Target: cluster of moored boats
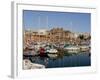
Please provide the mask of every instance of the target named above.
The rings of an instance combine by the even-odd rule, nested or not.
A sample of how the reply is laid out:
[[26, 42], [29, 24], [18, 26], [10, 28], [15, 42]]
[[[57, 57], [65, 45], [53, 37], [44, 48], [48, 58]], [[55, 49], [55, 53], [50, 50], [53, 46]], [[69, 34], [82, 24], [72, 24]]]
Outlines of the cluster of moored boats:
[[[51, 58], [57, 58], [59, 51], [59, 49], [66, 52], [67, 53], [75, 53], [84, 52], [88, 51], [89, 53], [90, 49], [90, 46], [88, 45], [77, 45], [63, 44], [62, 46], [62, 43], [60, 47], [57, 43], [57, 45], [50, 43], [52, 44], [48, 43], [33, 43], [35, 44], [25, 45], [24, 47], [24, 51], [23, 55], [26, 56], [41, 56], [42, 57], [47, 56]], [[38, 69], [45, 68], [45, 65], [34, 63], [33, 63], [28, 59], [24, 59], [23, 62], [23, 69]]]
[[24, 55], [29, 56], [39, 55], [40, 56], [45, 56], [46, 55], [50, 57], [57, 57], [57, 54], [55, 54], [59, 52], [58, 49], [61, 49], [67, 52], [68, 53], [79, 53], [81, 51], [85, 51], [83, 52], [88, 51], [90, 51], [90, 46], [88, 45], [72, 45], [64, 44], [60, 46], [55, 46], [57, 45], [50, 43], [52, 44], [48, 43], [32, 43], [34, 44], [26, 45], [24, 47]]
[[43, 44], [37, 43], [39, 44], [35, 44], [27, 46], [24, 48], [24, 55], [29, 56], [35, 56], [36, 55], [43, 56], [56, 57], [58, 55], [56, 53], [59, 51], [55, 48], [53, 47], [55, 46], [47, 44]]

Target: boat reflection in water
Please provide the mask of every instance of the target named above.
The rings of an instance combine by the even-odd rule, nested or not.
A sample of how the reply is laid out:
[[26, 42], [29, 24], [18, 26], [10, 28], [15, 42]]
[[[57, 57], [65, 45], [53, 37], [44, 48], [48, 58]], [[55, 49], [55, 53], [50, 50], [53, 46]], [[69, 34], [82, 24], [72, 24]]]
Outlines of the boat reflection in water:
[[25, 57], [24, 55], [24, 59], [28, 59], [29, 60], [33, 63], [40, 64], [40, 65], [44, 65], [46, 69], [47, 68], [51, 68], [64, 67], [76, 67], [80, 66], [78, 67], [82, 66], [80, 67], [85, 66], [91, 66], [91, 59], [90, 52], [86, 51], [86, 52], [70, 53], [69, 53], [66, 51], [60, 51], [56, 54], [57, 53], [53, 54], [48, 53], [50, 54], [46, 53], [47, 54], [40, 56], [42, 55], [37, 55], [33, 56], [29, 57], [31, 56]]
[[[26, 47], [24, 50], [23, 56], [23, 60], [26, 60], [26, 63], [28, 59], [29, 60], [31, 65], [32, 65], [32, 68], [35, 69], [50, 68], [65, 67], [76, 67], [80, 66], [78, 67], [82, 66], [80, 67], [85, 66], [91, 66], [91, 57], [90, 46], [86, 45], [67, 45], [62, 47], [58, 46], [56, 46], [53, 44], [48, 44], [44, 43], [46, 44], [39, 43], [39, 44], [35, 44], [31, 46]], [[28, 64], [24, 63], [24, 67], [25, 66], [27, 67]], [[38, 47], [36, 46], [38, 45]]]

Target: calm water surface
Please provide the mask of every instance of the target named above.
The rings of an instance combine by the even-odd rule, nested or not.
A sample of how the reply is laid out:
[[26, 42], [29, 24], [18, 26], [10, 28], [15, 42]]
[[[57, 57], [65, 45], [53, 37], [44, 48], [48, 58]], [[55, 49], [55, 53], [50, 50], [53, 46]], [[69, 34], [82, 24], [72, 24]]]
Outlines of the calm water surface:
[[51, 68], [64, 67], [72, 67], [85, 66], [90, 66], [91, 64], [91, 55], [90, 57], [88, 52], [83, 52], [85, 53], [80, 53], [74, 54], [76, 53], [71, 54], [67, 54], [69, 53], [62, 55], [61, 55], [56, 58], [42, 57], [38, 56], [32, 57], [29, 59], [34, 63], [38, 63], [44, 65], [45, 65], [46, 68]]

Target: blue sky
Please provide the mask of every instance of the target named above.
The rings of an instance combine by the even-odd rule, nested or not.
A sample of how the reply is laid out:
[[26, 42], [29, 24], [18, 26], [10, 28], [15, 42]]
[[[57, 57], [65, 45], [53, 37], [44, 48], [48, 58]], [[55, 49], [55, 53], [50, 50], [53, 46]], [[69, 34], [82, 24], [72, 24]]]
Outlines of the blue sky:
[[49, 29], [49, 30], [55, 27], [63, 28], [63, 29], [72, 31], [77, 32], [89, 32], [91, 31], [90, 27], [91, 29], [91, 14], [89, 13], [82, 13], [66, 12], [60, 12], [44, 11], [35, 11], [27, 10], [23, 10], [23, 25], [25, 29], [35, 29], [33, 30], [42, 29]]

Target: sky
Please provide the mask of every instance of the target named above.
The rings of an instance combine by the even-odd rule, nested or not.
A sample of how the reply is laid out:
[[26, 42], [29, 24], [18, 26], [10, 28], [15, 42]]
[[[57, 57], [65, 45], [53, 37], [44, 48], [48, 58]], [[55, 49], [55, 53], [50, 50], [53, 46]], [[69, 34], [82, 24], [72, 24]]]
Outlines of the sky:
[[61, 28], [63, 28], [65, 30], [69, 30], [75, 32], [90, 32], [91, 30], [91, 14], [89, 13], [81, 13], [77, 12], [79, 13], [71, 12], [62, 12], [46, 11], [41, 11], [27, 10], [23, 10], [23, 25], [25, 29], [31, 29], [36, 30], [41, 29], [45, 29], [49, 30], [53, 28], [58, 28], [56, 27]]

